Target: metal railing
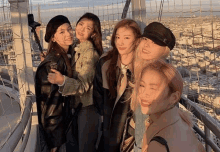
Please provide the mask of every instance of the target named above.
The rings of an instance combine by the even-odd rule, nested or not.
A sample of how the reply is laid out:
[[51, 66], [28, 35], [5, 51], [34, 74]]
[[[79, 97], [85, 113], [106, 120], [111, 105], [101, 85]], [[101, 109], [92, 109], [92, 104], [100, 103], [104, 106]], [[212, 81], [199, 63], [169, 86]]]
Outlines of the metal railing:
[[[189, 85], [193, 85], [193, 79], [201, 80], [201, 75], [197, 74], [196, 78], [193, 76], [190, 63], [191, 58], [196, 60], [198, 55], [194, 49], [196, 49], [198, 44], [201, 45], [201, 49], [205, 50], [206, 47], [204, 39], [210, 38], [213, 44], [210, 56], [210, 62], [216, 69], [216, 73], [219, 71], [217, 62], [212, 62], [212, 55], [215, 60], [218, 56], [217, 51], [213, 53], [215, 44], [219, 44], [219, 38], [214, 37], [215, 30], [213, 30], [214, 20], [212, 15], [212, 20], [208, 21], [211, 26], [211, 36], [206, 36], [207, 33], [201, 25], [201, 32], [199, 35], [195, 24], [193, 27], [189, 27], [189, 34], [185, 31], [179, 31], [175, 26], [178, 21], [182, 20], [186, 17], [190, 17], [187, 19], [196, 21], [194, 14], [198, 13], [200, 14], [209, 12], [211, 14], [219, 12], [213, 9], [207, 10], [202, 10], [202, 3], [200, 3], [200, 9], [196, 9], [190, 4], [188, 10], [184, 10], [184, 4], [180, 5], [183, 11], [177, 11], [178, 6], [174, 3], [178, 0], [174, 0], [172, 4], [168, 1], [163, 5], [168, 7], [163, 9], [163, 16], [160, 21], [172, 29], [177, 39], [178, 44], [172, 52], [171, 58], [174, 64], [179, 65], [179, 58], [182, 65], [186, 64], [189, 71], [190, 79]], [[71, 21], [74, 27], [77, 19], [85, 12], [92, 12], [99, 16], [102, 23], [103, 43], [106, 50], [109, 49], [111, 33], [117, 21], [121, 19], [122, 10], [127, 13], [127, 18], [132, 18], [132, 11], [131, 6], [127, 8], [124, 8], [125, 4], [125, 1], [104, 5], [94, 5], [88, 3], [88, 7], [72, 8], [70, 6], [62, 4], [50, 4], [30, 5], [30, 10], [28, 11], [36, 15], [34, 17], [40, 19], [37, 21], [42, 21], [43, 25], [40, 29], [42, 32], [37, 34], [40, 34], [42, 45], [43, 43], [43, 37], [45, 30], [45, 26], [49, 19], [55, 15], [60, 14], [66, 15]], [[24, 110], [22, 113], [21, 118], [15, 128], [6, 139], [4, 144], [0, 147], [0, 151], [6, 150], [8, 151], [12, 151], [16, 149], [19, 151], [35, 151], [37, 144], [37, 124], [31, 126], [32, 117], [31, 113], [31, 100], [34, 100], [32, 95], [27, 95], [23, 104]], [[219, 146], [214, 143], [211, 132], [218, 138], [220, 139], [219, 122], [209, 115], [204, 109], [199, 107], [199, 104], [193, 102], [184, 96], [182, 103], [185, 107], [192, 107], [188, 109], [199, 120], [203, 122], [204, 128], [202, 131], [196, 124], [193, 129], [204, 139], [207, 152], [210, 152], [211, 148], [216, 151], [220, 151]], [[157, 16], [159, 12], [157, 1], [151, 0], [146, 2], [146, 6], [147, 24], [153, 21], [157, 21]], [[9, 14], [3, 12], [3, 16], [7, 19], [7, 23], [2, 24], [7, 27], [7, 29], [11, 28], [12, 24], [8, 22]], [[16, 40], [19, 38], [23, 41], [30, 43], [34, 42], [17, 35]], [[185, 47], [186, 51], [187, 61], [183, 56], [179, 56], [186, 52], [181, 52]], [[178, 42], [184, 36], [186, 37], [183, 45]], [[205, 65], [205, 70], [208, 71], [214, 67]], [[197, 88], [201, 89], [199, 93], [201, 94], [202, 87], [200, 84]], [[196, 39], [200, 35], [202, 36], [201, 41]], [[175, 14], [170, 18], [166, 18], [171, 14]], [[4, 8], [8, 10], [9, 6], [8, 5], [2, 8]], [[46, 10], [46, 6], [53, 9]], [[122, 17], [126, 17], [126, 13], [123, 13]], [[23, 69], [19, 69], [16, 71], [26, 71]], [[10, 80], [4, 81], [9, 84]], [[129, 1], [128, 0], [126, 4], [128, 7]], [[77, 16], [72, 14], [77, 12]], [[192, 88], [188, 91], [191, 93]], [[177, 18], [176, 14], [180, 14]], [[219, 28], [217, 24], [215, 28]], [[9, 43], [5, 41], [1, 43]], [[213, 94], [210, 90], [209, 94]], [[169, 24], [171, 21], [173, 25]], [[19, 138], [12, 138], [16, 136]], [[212, 0], [209, 0], [211, 4]], [[0, 39], [4, 39], [2, 36]], [[45, 49], [47, 47], [43, 45]], [[21, 86], [19, 89], [23, 89]], [[210, 105], [213, 105], [212, 101]], [[218, 23], [216, 19], [216, 24]]]
[[[4, 139], [1, 139], [0, 146], [0, 151], [3, 152], [22, 152], [26, 151], [28, 152], [32, 152], [36, 151], [37, 145], [37, 133], [36, 120], [34, 114], [36, 112], [34, 90], [34, 86], [33, 77], [31, 53], [30, 48], [27, 18], [25, 15], [28, 11], [26, 0], [17, 1], [11, 0], [2, 0], [0, 3], [0, 59], [1, 68], [0, 84], [0, 92], [7, 98], [3, 98], [0, 96], [1, 122], [4, 121], [4, 126], [6, 129], [1, 130], [4, 135]], [[27, 94], [28, 89], [33, 93], [33, 95]], [[12, 83], [14, 82], [19, 82], [16, 84]], [[3, 101], [8, 100], [10, 101]], [[16, 112], [15, 114], [14, 109]]]
[[[32, 103], [34, 96], [29, 96], [29, 95], [26, 97], [24, 110], [22, 114], [21, 113], [21, 118], [13, 130], [8, 136], [5, 140], [3, 144], [0, 147], [0, 151], [5, 152], [13, 152], [17, 146], [19, 146], [16, 150], [23, 152], [25, 148], [28, 140], [29, 134], [30, 136], [31, 123], [32, 119], [31, 114]], [[19, 143], [20, 142], [22, 143]]]
[[[35, 96], [33, 95], [27, 95], [26, 98], [24, 108], [16, 125], [11, 128], [10, 132], [6, 138], [2, 141], [1, 140], [0, 151], [3, 152], [9, 152], [18, 151], [22, 152], [25, 150], [30, 134], [31, 129], [33, 130], [31, 127], [32, 120], [32, 116], [31, 112], [32, 104], [34, 100]], [[2, 85], [0, 85], [0, 92], [2, 92], [6, 94], [16, 101], [20, 104], [20, 102], [18, 90], [19, 89], [17, 84], [12, 84], [12, 82], [6, 79], [1, 78]], [[7, 83], [14, 87], [13, 89], [6, 86], [6, 82]], [[36, 142], [33, 142], [32, 146], [35, 146], [35, 150], [36, 148]], [[32, 136], [32, 140], [34, 139]], [[34, 137], [37, 138], [37, 137], [38, 136]]]
[[211, 151], [210, 147], [217, 152], [219, 152], [220, 150], [220, 149], [213, 141], [210, 137], [210, 129], [219, 139], [220, 137], [220, 123], [216, 122], [216, 120], [215, 120], [204, 111], [200, 108], [193, 102], [185, 96], [183, 94], [182, 97], [181, 104], [187, 109], [195, 115], [198, 119], [204, 123], [205, 127], [205, 131], [203, 131], [195, 125], [194, 125], [193, 129], [204, 139], [206, 144], [205, 143], [206, 151], [209, 152]]

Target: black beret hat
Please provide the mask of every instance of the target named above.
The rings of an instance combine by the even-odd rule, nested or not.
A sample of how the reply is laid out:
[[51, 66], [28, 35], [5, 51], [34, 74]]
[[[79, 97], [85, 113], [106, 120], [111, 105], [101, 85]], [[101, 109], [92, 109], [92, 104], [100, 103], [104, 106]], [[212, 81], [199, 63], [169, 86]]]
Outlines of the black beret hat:
[[146, 37], [150, 39], [155, 43], [161, 46], [168, 46], [171, 51], [174, 48], [176, 39], [175, 38], [174, 34], [173, 34], [169, 28], [167, 28], [162, 24], [158, 22], [153, 22], [151, 23], [147, 26], [145, 27], [144, 32], [142, 35], [142, 37]]
[[65, 23], [69, 23], [70, 25], [70, 23], [67, 17], [66, 17], [62, 15], [58, 15], [54, 17], [48, 22], [46, 29], [45, 40], [45, 41], [49, 43], [49, 42], [51, 38], [56, 32], [56, 31], [58, 28], [60, 26]]

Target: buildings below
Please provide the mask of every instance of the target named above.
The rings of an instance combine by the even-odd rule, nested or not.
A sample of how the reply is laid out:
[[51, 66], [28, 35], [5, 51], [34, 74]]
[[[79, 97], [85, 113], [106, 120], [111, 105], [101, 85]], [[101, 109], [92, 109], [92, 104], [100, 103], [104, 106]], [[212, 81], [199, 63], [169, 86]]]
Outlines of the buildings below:
[[[7, 28], [3, 27], [0, 26], [0, 65], [15, 65], [16, 63], [16, 54], [13, 48], [13, 33], [11, 27]], [[32, 54], [33, 62], [33, 66], [35, 66], [39, 65], [40, 61], [39, 50], [38, 46], [32, 37], [31, 38], [31, 44]]]

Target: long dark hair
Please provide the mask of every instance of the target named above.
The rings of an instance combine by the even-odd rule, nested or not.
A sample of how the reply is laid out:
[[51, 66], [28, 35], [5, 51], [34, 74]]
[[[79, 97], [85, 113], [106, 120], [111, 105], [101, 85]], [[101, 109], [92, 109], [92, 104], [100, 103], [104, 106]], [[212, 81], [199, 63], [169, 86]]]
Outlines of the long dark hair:
[[92, 21], [93, 21], [94, 25], [94, 32], [92, 33], [96, 34], [91, 38], [90, 36], [89, 41], [90, 41], [94, 44], [93, 45], [100, 56], [101, 56], [103, 52], [102, 41], [101, 25], [99, 18], [95, 14], [87, 12], [88, 13], [86, 13], [82, 16], [80, 18], [77, 22], [76, 25], [84, 18], [86, 18]]
[[[109, 51], [107, 57], [109, 60], [110, 58], [110, 64], [107, 70], [107, 81], [109, 88], [110, 93], [112, 98], [116, 97], [117, 93], [117, 89], [115, 83], [116, 82], [117, 84], [116, 77], [116, 66], [119, 55], [118, 51], [115, 44], [115, 38], [117, 30], [121, 27], [125, 27], [131, 29], [133, 32], [135, 36], [135, 39], [138, 40], [138, 39], [141, 35], [141, 31], [139, 26], [138, 25], [134, 20], [128, 19], [124, 19], [120, 21], [119, 21], [116, 25], [113, 31], [112, 37], [111, 38], [111, 42], [112, 50]], [[136, 44], [136, 43], [137, 42], [133, 43]]]
[[[65, 63], [67, 67], [67, 75], [68, 77], [72, 77], [72, 71], [71, 67], [67, 54], [64, 50], [57, 42], [53, 42], [51, 38], [48, 45], [48, 47], [47, 51], [46, 56], [53, 50], [55, 50], [59, 53], [61, 54], [64, 59]], [[71, 50], [71, 46], [70, 44], [70, 48]]]

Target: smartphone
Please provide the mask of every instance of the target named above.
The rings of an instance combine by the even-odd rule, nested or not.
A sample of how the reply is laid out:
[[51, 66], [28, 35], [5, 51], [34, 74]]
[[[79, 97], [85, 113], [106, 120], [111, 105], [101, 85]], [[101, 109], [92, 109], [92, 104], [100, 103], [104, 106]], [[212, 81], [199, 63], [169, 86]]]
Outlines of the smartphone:
[[34, 17], [33, 14], [28, 14], [28, 25], [33, 28], [35, 29], [36, 27], [42, 25], [39, 23], [34, 21]]

